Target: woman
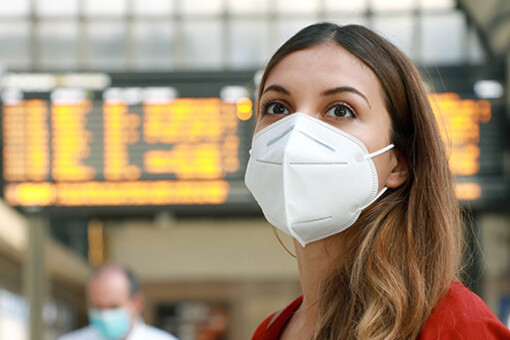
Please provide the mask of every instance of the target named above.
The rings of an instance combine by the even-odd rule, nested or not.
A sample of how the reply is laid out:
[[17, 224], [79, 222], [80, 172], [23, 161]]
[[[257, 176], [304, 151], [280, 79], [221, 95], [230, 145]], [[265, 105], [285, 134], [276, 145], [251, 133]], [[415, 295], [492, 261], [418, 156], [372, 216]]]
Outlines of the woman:
[[354, 25], [340, 27], [333, 24], [323, 23], [306, 27], [284, 44], [268, 63], [259, 88], [256, 127], [245, 182], [271, 224], [292, 236], [294, 240], [303, 295], [284, 309], [268, 317], [256, 330], [253, 340], [294, 339], [510, 339], [510, 333], [479, 298], [455, 280], [461, 255], [461, 231], [454, 183], [436, 123], [418, 72], [410, 61], [394, 46], [368, 29]]

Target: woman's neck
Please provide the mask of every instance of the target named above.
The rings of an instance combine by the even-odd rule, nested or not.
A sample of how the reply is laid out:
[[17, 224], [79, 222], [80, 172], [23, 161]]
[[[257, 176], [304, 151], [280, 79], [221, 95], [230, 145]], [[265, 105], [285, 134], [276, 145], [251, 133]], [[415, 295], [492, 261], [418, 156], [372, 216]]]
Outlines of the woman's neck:
[[313, 311], [317, 309], [319, 298], [319, 290], [321, 282], [324, 279], [331, 269], [331, 265], [325, 246], [319, 241], [308, 245], [304, 248], [297, 244], [295, 246], [296, 254], [298, 265], [301, 286], [303, 293], [303, 299], [302, 308], [308, 311]]
[[301, 330], [307, 334], [312, 334], [315, 329], [319, 315], [319, 304], [321, 284], [333, 270], [341, 266], [342, 256], [342, 251], [345, 251], [345, 238], [346, 234], [338, 234], [319, 241], [314, 242], [302, 247], [298, 242], [294, 241], [297, 260], [298, 264], [301, 287], [303, 292], [303, 301], [294, 318], [299, 319], [299, 324], [304, 326]]

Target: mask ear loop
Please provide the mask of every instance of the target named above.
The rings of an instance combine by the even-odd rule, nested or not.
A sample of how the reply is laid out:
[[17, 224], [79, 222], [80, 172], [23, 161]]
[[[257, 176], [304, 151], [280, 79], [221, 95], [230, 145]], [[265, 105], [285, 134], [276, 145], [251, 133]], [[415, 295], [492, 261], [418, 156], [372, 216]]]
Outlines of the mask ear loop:
[[[367, 160], [377, 156], [393, 148], [395, 144], [389, 144], [389, 145], [377, 151], [367, 155], [365, 157]], [[360, 208], [360, 210], [363, 210], [372, 204], [380, 198], [388, 189], [385, 185], [381, 190], [376, 196], [376, 197], [367, 204]]]
[[285, 245], [279, 236], [277, 232], [275, 227], [271, 227], [273, 231], [273, 232], [281, 246], [282, 246], [289, 255], [296, 259], [298, 258], [285, 246]]
[[389, 145], [377, 151], [370, 154], [364, 156], [365, 159], [370, 159], [379, 155], [393, 148], [394, 146], [394, 144], [389, 144]]

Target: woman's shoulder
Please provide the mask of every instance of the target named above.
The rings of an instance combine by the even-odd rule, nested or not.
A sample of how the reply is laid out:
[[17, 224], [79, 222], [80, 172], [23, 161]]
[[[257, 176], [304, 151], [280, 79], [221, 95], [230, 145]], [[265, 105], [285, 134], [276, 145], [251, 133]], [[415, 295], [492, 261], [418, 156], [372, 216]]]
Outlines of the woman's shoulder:
[[251, 340], [277, 340], [279, 337], [281, 332], [285, 326], [288, 321], [301, 304], [303, 298], [304, 297], [300, 296], [290, 304], [286, 307], [272, 314], [263, 321], [257, 328]]
[[[447, 295], [439, 302], [426, 322], [417, 340], [433, 340], [440, 339], [445, 340], [470, 339], [477, 340], [481, 339], [488, 340], [510, 340], [510, 332], [491, 311], [481, 298], [460, 283], [453, 281], [449, 288]], [[258, 327], [253, 335], [252, 340], [277, 340], [286, 324], [293, 314], [299, 307], [302, 301], [301, 296], [286, 307], [272, 314], [263, 321]]]
[[482, 299], [459, 282], [452, 282], [449, 288], [447, 295], [439, 302], [426, 322], [417, 340], [442, 339], [485, 339], [489, 340], [496, 339], [510, 339], [510, 332], [500, 321], [488, 307]]

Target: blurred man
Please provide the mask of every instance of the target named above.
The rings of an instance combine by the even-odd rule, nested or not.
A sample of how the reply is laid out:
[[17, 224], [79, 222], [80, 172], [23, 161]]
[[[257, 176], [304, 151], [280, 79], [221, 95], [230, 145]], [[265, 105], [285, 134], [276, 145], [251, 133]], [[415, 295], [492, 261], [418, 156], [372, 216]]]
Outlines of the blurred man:
[[61, 337], [60, 340], [177, 340], [173, 335], [145, 324], [140, 315], [144, 306], [144, 299], [136, 277], [128, 270], [118, 265], [106, 265], [94, 272], [88, 284], [87, 291], [89, 306], [89, 315], [90, 325]]

